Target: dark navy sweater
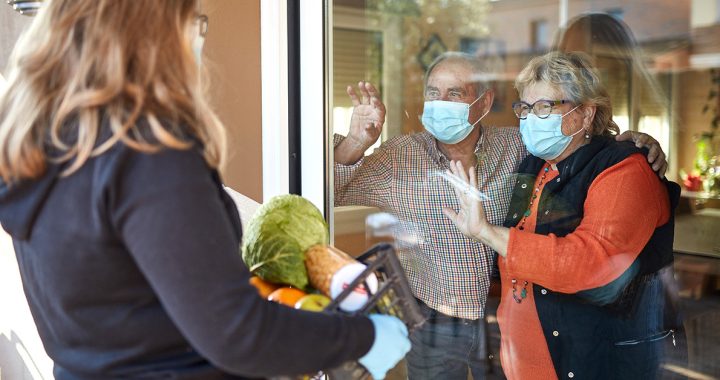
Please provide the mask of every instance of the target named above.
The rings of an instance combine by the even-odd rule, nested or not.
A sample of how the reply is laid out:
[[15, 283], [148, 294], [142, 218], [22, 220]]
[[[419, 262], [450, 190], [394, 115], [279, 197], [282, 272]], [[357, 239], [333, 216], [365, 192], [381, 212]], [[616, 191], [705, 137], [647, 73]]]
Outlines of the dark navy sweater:
[[56, 379], [168, 378], [179, 379], [216, 379], [265, 376], [306, 372], [333, 367], [366, 354], [373, 342], [374, 328], [367, 318], [328, 315], [298, 311], [262, 300], [248, 281], [250, 275], [238, 252], [241, 236], [239, 216], [229, 197], [223, 191], [216, 172], [208, 167], [197, 150], [165, 150], [155, 154], [139, 153], [121, 144], [90, 160], [71, 176], [59, 176], [61, 168], [51, 165], [43, 177], [8, 186], [0, 181], [0, 223], [12, 237], [27, 299], [47, 353], [54, 360]]

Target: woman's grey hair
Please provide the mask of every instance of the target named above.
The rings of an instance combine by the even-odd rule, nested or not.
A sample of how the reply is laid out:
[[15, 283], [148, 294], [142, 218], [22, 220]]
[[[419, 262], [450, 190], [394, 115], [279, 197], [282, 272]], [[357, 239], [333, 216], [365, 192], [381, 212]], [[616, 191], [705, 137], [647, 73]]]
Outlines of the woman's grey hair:
[[464, 64], [471, 68], [472, 76], [468, 82], [472, 82], [475, 86], [477, 97], [489, 88], [488, 81], [488, 74], [485, 68], [484, 62], [479, 58], [473, 55], [461, 52], [450, 51], [452, 52], [446, 52], [435, 58], [426, 71], [424, 78], [424, 88], [426, 88], [429, 77], [435, 68], [443, 62]]
[[570, 52], [566, 53], [554, 51], [541, 56], [533, 58], [520, 73], [515, 82], [515, 87], [521, 96], [526, 88], [537, 83], [545, 83], [556, 89], [561, 95], [563, 99], [569, 100], [578, 105], [595, 106], [596, 110], [592, 125], [592, 135], [598, 135], [611, 136], [619, 133], [619, 128], [612, 119], [612, 108], [609, 96], [587, 54], [579, 52]]

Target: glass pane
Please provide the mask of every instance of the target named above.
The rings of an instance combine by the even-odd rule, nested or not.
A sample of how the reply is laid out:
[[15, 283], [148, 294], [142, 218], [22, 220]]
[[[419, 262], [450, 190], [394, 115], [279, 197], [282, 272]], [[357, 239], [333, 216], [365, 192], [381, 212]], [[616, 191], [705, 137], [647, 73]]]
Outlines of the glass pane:
[[[720, 214], [720, 27], [720, 1], [659, 2], [647, 0], [541, 0], [524, 2], [507, 0], [333, 0], [333, 112], [335, 245], [356, 256], [380, 241], [393, 242], [413, 292], [429, 322], [413, 336], [413, 350], [389, 378], [417, 377], [474, 378], [518, 378], [594, 376], [617, 378], [610, 370], [639, 378], [720, 378], [720, 367], [714, 359], [720, 347]], [[668, 211], [665, 197], [630, 215], [628, 210], [652, 198], [648, 189], [619, 184], [603, 195], [595, 212], [574, 196], [544, 192], [563, 180], [563, 167], [603, 139], [590, 133], [573, 136], [569, 146], [559, 141], [544, 147], [520, 136], [519, 121], [511, 109], [514, 101], [559, 100], [573, 96], [565, 86], [542, 88], [532, 81], [520, 95], [514, 82], [532, 59], [556, 50], [585, 53], [606, 93], [617, 130], [643, 132], [656, 139], [668, 162], [667, 178], [680, 184], [682, 189], [672, 223], [666, 226]], [[468, 239], [443, 213], [444, 206], [459, 211], [462, 192], [443, 175], [452, 159], [474, 168], [478, 181], [475, 195], [482, 199], [487, 222], [516, 228], [495, 250], [475, 239]], [[550, 311], [587, 304], [587, 294], [615, 283], [613, 302], [600, 303], [590, 296], [594, 310], [577, 318], [592, 318], [608, 336], [586, 335]], [[578, 130], [585, 109], [601, 107], [585, 97], [579, 102], [554, 106], [552, 113], [566, 114], [559, 127], [566, 136]], [[612, 334], [629, 327], [615, 311], [635, 315], [637, 308], [663, 319], [639, 336], [621, 338]], [[602, 345], [607, 366], [570, 368], [571, 359], [556, 363], [558, 355], [580, 355]], [[549, 164], [550, 180], [539, 171], [521, 177], [515, 173], [526, 156], [528, 151]], [[597, 222], [602, 228], [587, 238], [578, 226], [586, 215], [611, 210], [614, 217]], [[673, 265], [648, 264], [647, 253], [661, 246]], [[358, 91], [358, 81], [370, 81], [378, 91], [376, 102]], [[497, 258], [502, 285], [492, 278], [496, 249], [516, 259]], [[649, 363], [649, 372], [639, 374], [622, 360]], [[664, 349], [656, 362], [646, 360], [647, 349]], [[361, 104], [353, 106], [345, 91], [351, 84]], [[641, 235], [642, 241], [620, 253], [614, 250]], [[576, 347], [575, 352], [558, 353], [557, 341]], [[618, 266], [602, 261], [607, 257], [628, 257]], [[591, 198], [594, 190], [578, 190], [582, 201]], [[666, 215], [651, 223], [639, 215]], [[536, 237], [551, 233], [559, 237], [550, 241]], [[597, 273], [615, 273], [597, 283]], [[654, 189], [666, 189], [653, 177]], [[513, 191], [518, 194], [517, 203], [510, 202]], [[557, 144], [559, 156], [549, 154]], [[633, 262], [643, 263], [637, 272]]]
[[[336, 27], [333, 32], [333, 73], [334, 77], [333, 86], [333, 132], [346, 136], [349, 129], [353, 106], [346, 89], [349, 84], [353, 84], [360, 78], [378, 84], [380, 92], [382, 93], [382, 83], [381, 79], [383, 63], [382, 58], [383, 45], [382, 32], [378, 31]], [[380, 139], [366, 150], [367, 155], [373, 150], [380, 145]]]
[[[683, 315], [684, 340], [679, 346], [682, 350], [670, 349], [661, 373], [665, 376], [718, 377], [720, 370], [712, 357], [720, 345], [720, 337], [708, 323], [720, 320], [719, 286], [716, 269], [720, 262], [720, 182], [718, 176], [719, 137], [717, 130], [718, 101], [717, 94], [720, 81], [715, 74], [720, 63], [718, 1], [698, 1], [657, 4], [644, 1], [624, 1], [610, 12], [604, 4], [589, 2], [574, 2], [566, 31], [567, 41], [585, 39], [585, 48], [596, 60], [598, 68], [609, 73], [607, 84], [613, 104], [615, 121], [619, 123], [617, 104], [621, 101], [630, 129], [648, 133], [658, 140], [671, 163], [668, 177], [680, 182], [683, 188], [675, 217], [674, 252], [674, 269], [677, 289], [676, 305]], [[588, 16], [586, 12], [606, 12], [610, 16], [598, 15]], [[624, 86], [628, 91], [616, 91]], [[626, 70], [617, 69], [624, 65]]]

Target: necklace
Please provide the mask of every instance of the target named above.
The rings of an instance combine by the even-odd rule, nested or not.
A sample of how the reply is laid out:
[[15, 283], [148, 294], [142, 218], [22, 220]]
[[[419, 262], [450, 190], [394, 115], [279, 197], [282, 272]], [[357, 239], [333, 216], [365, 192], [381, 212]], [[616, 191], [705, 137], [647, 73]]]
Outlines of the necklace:
[[518, 224], [518, 230], [524, 230], [524, 226], [527, 219], [531, 214], [532, 205], [538, 196], [544, 182], [547, 176], [550, 169], [549, 165], [545, 164], [543, 168], [543, 173], [541, 177], [539, 182], [535, 188], [532, 195], [527, 209], [524, 213], [522, 218]]
[[[543, 184], [550, 170], [549, 164], [546, 163], [543, 168], [543, 173], [537, 185], [534, 190], [529, 203], [527, 210], [525, 211], [521, 220], [518, 224], [518, 230], [524, 230], [524, 226], [527, 219], [531, 214], [532, 205], [537, 198], [539, 194]], [[512, 285], [512, 296], [516, 303], [521, 303], [523, 299], [527, 298], [527, 291], [528, 281], [523, 281], [522, 289], [520, 291], [520, 296], [517, 295], [517, 285], [518, 281], [514, 277], [511, 281]]]
[[520, 292], [520, 297], [518, 297], [516, 293], [517, 291], [516, 284], [517, 286], [517, 282], [516, 278], [511, 280], [512, 284], [512, 296], [516, 303], [521, 303], [523, 299], [527, 298], [527, 289], [528, 281], [524, 281], [523, 286]]

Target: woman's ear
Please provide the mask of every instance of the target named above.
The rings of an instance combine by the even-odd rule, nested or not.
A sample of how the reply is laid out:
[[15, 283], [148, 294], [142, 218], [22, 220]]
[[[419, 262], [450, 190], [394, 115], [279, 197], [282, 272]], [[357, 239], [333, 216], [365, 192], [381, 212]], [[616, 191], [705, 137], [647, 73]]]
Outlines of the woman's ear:
[[587, 131], [592, 132], [592, 124], [595, 116], [596, 110], [596, 106], [594, 105], [585, 105], [582, 107], [583, 121], [583, 126]]

